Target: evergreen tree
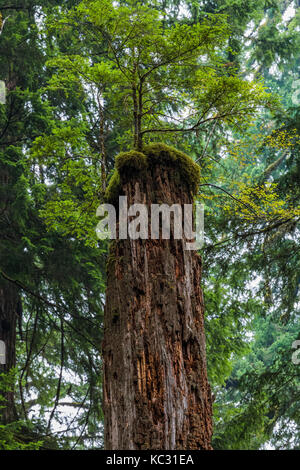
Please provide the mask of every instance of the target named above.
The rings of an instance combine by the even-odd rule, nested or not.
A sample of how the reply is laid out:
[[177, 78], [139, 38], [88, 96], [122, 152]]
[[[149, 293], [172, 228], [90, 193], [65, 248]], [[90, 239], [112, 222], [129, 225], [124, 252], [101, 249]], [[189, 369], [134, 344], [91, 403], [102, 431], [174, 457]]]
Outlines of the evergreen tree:
[[[49, 77], [44, 65], [52, 46], [41, 36], [40, 25], [52, 4], [45, 2], [39, 5], [28, 2], [20, 7], [5, 9], [6, 21], [0, 39], [1, 78], [5, 81], [7, 93], [6, 103], [0, 107], [1, 117], [1, 325], [0, 333], [6, 344], [6, 364], [2, 367], [5, 373], [15, 371], [15, 379], [9, 391], [5, 393], [2, 405], [2, 424], [18, 420], [24, 422], [18, 446], [22, 447], [28, 433], [34, 440], [45, 441], [45, 445], [52, 445], [47, 436], [53, 432], [51, 423], [60, 421], [61, 410], [60, 403], [65, 401], [79, 410], [76, 416], [63, 424], [73, 430], [66, 434], [66, 446], [80, 444], [90, 429], [92, 437], [95, 429], [95, 420], [101, 416], [100, 371], [101, 364], [99, 356], [103, 302], [104, 257], [101, 251], [87, 247], [84, 242], [58, 232], [47, 230], [40, 213], [59, 180], [59, 169], [51, 168], [50, 172], [56, 172], [57, 178], [54, 184], [50, 185], [47, 179], [47, 169], [28, 158], [31, 145], [36, 138], [50, 129], [57, 102], [50, 103], [43, 94], [43, 89]], [[35, 405], [34, 429], [30, 431], [32, 410]], [[76, 106], [74, 101], [70, 108]], [[73, 375], [77, 378], [76, 384]]]

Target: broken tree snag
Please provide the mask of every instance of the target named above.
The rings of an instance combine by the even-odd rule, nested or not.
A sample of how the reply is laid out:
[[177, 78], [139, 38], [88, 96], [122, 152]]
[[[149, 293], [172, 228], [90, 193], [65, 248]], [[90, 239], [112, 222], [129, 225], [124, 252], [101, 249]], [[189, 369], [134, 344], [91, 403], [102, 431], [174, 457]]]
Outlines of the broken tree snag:
[[[104, 386], [105, 448], [115, 450], [120, 449], [186, 449], [211, 449], [212, 421], [212, 403], [210, 387], [207, 379], [204, 322], [204, 307], [201, 286], [201, 259], [195, 251], [185, 250], [185, 239], [174, 239], [174, 228], [171, 223], [171, 239], [117, 239], [111, 243], [107, 266], [107, 285], [103, 347], [104, 369]], [[147, 204], [149, 215], [151, 204], [192, 204], [199, 180], [199, 168], [189, 157], [163, 144], [154, 144], [144, 148], [142, 153], [134, 151], [117, 156], [115, 173], [107, 190], [107, 202], [116, 204], [119, 195], [128, 196], [128, 207], [135, 203]]]

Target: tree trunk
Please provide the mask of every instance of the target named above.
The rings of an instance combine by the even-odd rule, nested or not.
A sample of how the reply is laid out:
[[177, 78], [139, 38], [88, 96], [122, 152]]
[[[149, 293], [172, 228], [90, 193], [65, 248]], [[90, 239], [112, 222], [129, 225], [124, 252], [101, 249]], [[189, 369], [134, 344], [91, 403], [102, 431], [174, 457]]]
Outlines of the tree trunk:
[[[140, 240], [117, 240], [112, 242], [109, 255], [103, 349], [104, 365], [104, 383], [105, 449], [186, 449], [211, 449], [212, 421], [211, 393], [207, 378], [204, 324], [204, 307], [201, 286], [201, 258], [196, 252], [184, 250], [185, 240], [174, 239], [173, 226], [170, 240]], [[128, 197], [128, 207], [135, 203], [145, 203], [150, 209], [150, 204], [193, 204], [193, 196], [185, 180], [174, 179], [174, 168], [169, 163], [159, 160], [147, 170], [146, 178], [133, 172], [122, 180], [122, 193]]]
[[[8, 373], [15, 365], [16, 358], [15, 354], [16, 340], [16, 323], [19, 297], [16, 287], [7, 282], [4, 281], [0, 283], [0, 340], [5, 344], [5, 358], [0, 362], [5, 364], [0, 364], [0, 373]], [[6, 424], [16, 420], [16, 413], [14, 401], [14, 383], [9, 384], [8, 390], [2, 391], [1, 386], [4, 381], [0, 379], [0, 394], [4, 397], [4, 401], [0, 401], [0, 406], [3, 407], [0, 411], [0, 420], [1, 424]]]

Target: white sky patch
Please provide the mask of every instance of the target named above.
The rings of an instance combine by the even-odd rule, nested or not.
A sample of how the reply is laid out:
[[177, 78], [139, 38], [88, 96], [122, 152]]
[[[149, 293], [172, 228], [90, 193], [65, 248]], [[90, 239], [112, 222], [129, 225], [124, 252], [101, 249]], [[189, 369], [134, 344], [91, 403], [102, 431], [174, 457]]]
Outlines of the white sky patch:
[[177, 18], [180, 19], [186, 18], [190, 18], [191, 16], [191, 15], [185, 5], [183, 4], [184, 5], [179, 5], [179, 9]]
[[259, 285], [260, 283], [263, 279], [261, 275], [257, 275], [257, 277], [256, 277], [248, 283], [247, 287], [256, 295], [259, 289]]
[[[59, 402], [64, 404], [57, 406], [51, 425], [51, 432], [54, 436], [57, 433], [66, 432], [69, 436], [73, 434], [74, 436], [74, 428], [77, 433], [79, 430], [77, 420], [82, 414], [86, 405], [85, 403], [81, 409], [79, 402], [77, 406], [72, 405], [68, 406], [67, 403], [74, 404], [74, 399], [68, 395], [65, 397], [60, 399]], [[29, 417], [31, 419], [35, 417], [42, 416], [47, 420], [49, 420], [55, 400], [54, 396], [52, 406], [50, 405], [48, 410], [43, 409], [42, 415], [40, 415], [42, 408], [39, 404], [36, 404], [30, 408]], [[64, 371], [62, 379], [67, 381], [71, 384], [82, 385], [82, 379], [69, 371]], [[30, 393], [27, 394], [29, 400], [38, 399], [39, 393], [31, 387]], [[59, 375], [60, 369], [59, 367], [54, 367], [45, 360], [46, 365], [56, 371], [57, 376]], [[69, 425], [70, 429], [68, 430]]]
[[270, 68], [269, 70], [270, 74], [271, 74], [277, 78], [281, 78], [279, 77], [283, 74], [282, 73], [279, 69], [278, 65], [277, 64], [273, 64]]
[[296, 10], [294, 4], [294, 2], [292, 2], [285, 11], [282, 17], [282, 19], [285, 25], [291, 18], [293, 18], [295, 16]]

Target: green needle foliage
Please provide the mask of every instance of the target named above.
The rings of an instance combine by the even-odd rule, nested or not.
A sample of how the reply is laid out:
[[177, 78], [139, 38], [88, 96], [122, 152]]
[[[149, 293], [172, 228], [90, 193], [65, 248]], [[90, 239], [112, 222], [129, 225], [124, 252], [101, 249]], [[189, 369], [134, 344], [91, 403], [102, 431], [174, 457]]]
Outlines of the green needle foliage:
[[[46, 2], [38, 5], [27, 2], [24, 7], [7, 9], [8, 18], [0, 38], [0, 62], [1, 78], [5, 80], [7, 91], [6, 104], [0, 106], [0, 172], [1, 178], [0, 201], [0, 229], [1, 293], [4, 297], [10, 286], [14, 286], [19, 306], [17, 323], [15, 405], [19, 422], [1, 428], [2, 448], [31, 448], [18, 437], [31, 429], [33, 423], [35, 430], [35, 441], [45, 441], [62, 427], [71, 431], [62, 434], [59, 445], [71, 447], [76, 443], [81, 446], [80, 437], [96, 426], [95, 422], [101, 419], [101, 360], [99, 354], [101, 339], [101, 326], [103, 307], [104, 272], [105, 260], [102, 251], [90, 249], [82, 242], [55, 230], [49, 231], [41, 217], [42, 211], [59, 181], [59, 169], [52, 167], [48, 170], [55, 176], [54, 186], [47, 182], [47, 170], [36, 162], [29, 159], [29, 149], [36, 138], [50, 130], [57, 100], [53, 105], [43, 94], [43, 86], [49, 78], [45, 66], [46, 56], [50, 51], [47, 44], [41, 40], [39, 25], [43, 15], [51, 5]], [[64, 401], [69, 402], [78, 413], [71, 418], [61, 419]], [[53, 430], [52, 422], [57, 422]], [[58, 447], [53, 441], [51, 446]]]

